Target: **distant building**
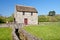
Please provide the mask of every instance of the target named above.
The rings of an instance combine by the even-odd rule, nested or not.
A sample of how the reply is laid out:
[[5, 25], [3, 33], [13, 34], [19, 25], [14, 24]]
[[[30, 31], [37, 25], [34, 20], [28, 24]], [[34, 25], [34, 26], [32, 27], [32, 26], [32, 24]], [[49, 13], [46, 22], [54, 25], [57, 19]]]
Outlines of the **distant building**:
[[32, 7], [26, 6], [24, 6], [16, 5], [16, 10], [14, 15], [15, 19], [16, 22], [19, 23], [24, 23], [25, 25], [32, 24], [38, 24], [38, 13], [36, 9]]

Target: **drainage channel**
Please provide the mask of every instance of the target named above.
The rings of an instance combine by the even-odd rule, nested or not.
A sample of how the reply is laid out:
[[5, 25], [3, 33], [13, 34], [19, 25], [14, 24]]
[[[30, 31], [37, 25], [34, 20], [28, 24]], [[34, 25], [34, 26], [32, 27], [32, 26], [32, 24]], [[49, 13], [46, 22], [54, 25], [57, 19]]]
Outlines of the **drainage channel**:
[[19, 29], [15, 29], [15, 33], [19, 40], [21, 40], [20, 37], [18, 30]]
[[19, 31], [18, 33], [19, 29], [24, 25], [20, 23], [21, 24], [15, 23], [14, 23], [12, 28], [13, 30], [13, 40], [21, 40], [20, 35]]

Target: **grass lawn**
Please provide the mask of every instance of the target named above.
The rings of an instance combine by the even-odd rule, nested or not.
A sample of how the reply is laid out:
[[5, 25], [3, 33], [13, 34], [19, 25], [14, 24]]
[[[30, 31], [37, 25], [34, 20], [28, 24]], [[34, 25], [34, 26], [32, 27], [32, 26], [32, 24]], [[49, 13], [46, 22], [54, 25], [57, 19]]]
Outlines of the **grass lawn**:
[[31, 25], [23, 28], [26, 30], [26, 31], [39, 38], [42, 38], [44, 40], [60, 40], [60, 22], [45, 22], [47, 23], [42, 23], [39, 25]]
[[12, 29], [10, 28], [2, 28], [4, 27], [0, 28], [0, 40], [12, 40]]

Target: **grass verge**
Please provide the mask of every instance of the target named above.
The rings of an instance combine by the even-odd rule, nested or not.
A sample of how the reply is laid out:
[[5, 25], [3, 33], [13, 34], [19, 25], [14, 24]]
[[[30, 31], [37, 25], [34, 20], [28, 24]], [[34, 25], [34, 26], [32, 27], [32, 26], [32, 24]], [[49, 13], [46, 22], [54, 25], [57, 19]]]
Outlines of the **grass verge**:
[[7, 27], [3, 28], [4, 27], [0, 28], [0, 40], [12, 40], [12, 29], [10, 28], [5, 28]]
[[31, 25], [23, 28], [26, 30], [26, 31], [39, 38], [42, 38], [44, 40], [60, 40], [60, 22], [49, 22], [51, 23], [47, 22], [49, 23], [45, 22], [47, 23], [42, 23], [39, 25]]

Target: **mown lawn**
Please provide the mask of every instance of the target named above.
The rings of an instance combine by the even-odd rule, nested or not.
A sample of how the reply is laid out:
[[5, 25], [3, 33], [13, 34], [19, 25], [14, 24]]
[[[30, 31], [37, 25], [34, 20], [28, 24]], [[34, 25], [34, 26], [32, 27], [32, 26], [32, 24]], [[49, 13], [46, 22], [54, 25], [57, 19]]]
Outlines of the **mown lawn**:
[[40, 23], [40, 25], [31, 25], [23, 28], [25, 29], [25, 30], [38, 38], [42, 38], [44, 40], [60, 40], [60, 22], [48, 22], [44, 23]]
[[12, 40], [12, 29], [10, 28], [2, 28], [4, 27], [0, 28], [0, 40]]

